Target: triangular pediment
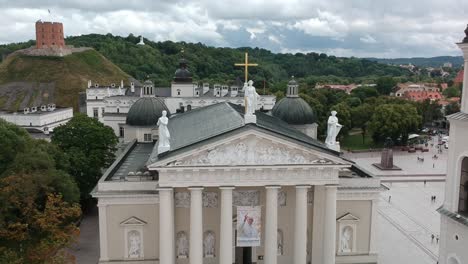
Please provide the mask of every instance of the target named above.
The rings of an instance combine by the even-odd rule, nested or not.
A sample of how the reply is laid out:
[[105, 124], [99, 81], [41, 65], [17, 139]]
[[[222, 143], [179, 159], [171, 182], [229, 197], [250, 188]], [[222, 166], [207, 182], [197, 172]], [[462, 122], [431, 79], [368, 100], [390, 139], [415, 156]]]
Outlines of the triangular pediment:
[[359, 218], [355, 216], [350, 213], [348, 213], [342, 216], [337, 219], [338, 222], [356, 222], [360, 220]]
[[136, 217], [133, 216], [121, 222], [120, 225], [125, 226], [139, 226], [147, 224], [146, 222]]
[[149, 167], [157, 167], [162, 166], [166, 167], [189, 166], [230, 166], [293, 165], [342, 165], [348, 162], [338, 157], [328, 153], [286, 140], [256, 131], [251, 131], [240, 135], [233, 136], [229, 138], [217, 141], [176, 156], [172, 157], [164, 162], [156, 162]]

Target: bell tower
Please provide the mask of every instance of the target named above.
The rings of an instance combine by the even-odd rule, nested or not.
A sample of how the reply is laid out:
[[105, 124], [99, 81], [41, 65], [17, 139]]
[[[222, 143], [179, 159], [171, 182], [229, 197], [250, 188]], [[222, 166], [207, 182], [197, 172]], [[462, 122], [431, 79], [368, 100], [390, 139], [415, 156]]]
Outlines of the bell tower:
[[465, 37], [462, 42], [457, 44], [462, 51], [464, 58], [464, 73], [462, 93], [461, 110], [460, 112], [447, 116], [447, 119], [450, 123], [450, 135], [449, 144], [447, 173], [445, 187], [445, 195], [444, 204], [437, 210], [441, 215], [441, 230], [439, 256], [439, 264], [457, 264], [468, 263], [468, 253], [466, 249], [466, 245], [468, 241], [468, 32], [468, 25], [465, 31]]

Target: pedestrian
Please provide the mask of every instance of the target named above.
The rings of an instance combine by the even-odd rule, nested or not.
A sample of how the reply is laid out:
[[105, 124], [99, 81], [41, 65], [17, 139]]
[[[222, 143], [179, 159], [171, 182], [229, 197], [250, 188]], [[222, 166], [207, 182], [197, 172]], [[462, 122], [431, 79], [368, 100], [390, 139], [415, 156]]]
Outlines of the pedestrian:
[[391, 194], [388, 199], [389, 204], [391, 201]]
[[438, 244], [439, 240], [439, 235], [437, 235], [436, 240], [436, 244]]
[[431, 236], [431, 243], [435, 242], [434, 241], [435, 236], [433, 233]]
[[435, 168], [435, 163], [433, 163], [433, 168]]
[[424, 180], [424, 188], [426, 185], [426, 180]]
[[436, 202], [436, 196], [434, 194], [434, 202]]

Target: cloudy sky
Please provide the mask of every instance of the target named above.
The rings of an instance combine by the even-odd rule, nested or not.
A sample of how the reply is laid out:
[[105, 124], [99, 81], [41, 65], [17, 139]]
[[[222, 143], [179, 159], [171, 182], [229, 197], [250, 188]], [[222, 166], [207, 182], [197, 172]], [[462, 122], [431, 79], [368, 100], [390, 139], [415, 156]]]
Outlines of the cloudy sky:
[[323, 52], [337, 56], [374, 57], [383, 57], [387, 58], [404, 57], [451, 55], [462, 55], [454, 43], [460, 41], [464, 36], [463, 32], [468, 22], [468, 0], [304, 0], [209, 0], [191, 1], [169, 0], [0, 0], [0, 44], [25, 41], [34, 38], [34, 22], [39, 19], [64, 22], [66, 36], [94, 33], [121, 35], [126, 36], [131, 33], [156, 41], [172, 40], [176, 41], [199, 42], [214, 46], [240, 47], [244, 46], [261, 47], [277, 52]]

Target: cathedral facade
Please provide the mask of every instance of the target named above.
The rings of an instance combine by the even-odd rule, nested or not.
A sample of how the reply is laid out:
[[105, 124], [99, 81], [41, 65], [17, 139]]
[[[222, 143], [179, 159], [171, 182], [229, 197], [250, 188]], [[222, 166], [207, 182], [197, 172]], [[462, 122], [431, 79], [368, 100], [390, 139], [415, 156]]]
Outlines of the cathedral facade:
[[[298, 84], [293, 79], [288, 85], [288, 95], [277, 103], [271, 115], [256, 110], [252, 115], [242, 106], [225, 101], [164, 118], [167, 106], [162, 102], [148, 101], [137, 105], [127, 117], [128, 128], [135, 131], [126, 148], [99, 181], [92, 194], [99, 200], [100, 263], [121, 263], [200, 264], [204, 263], [239, 264], [261, 263], [276, 264], [296, 264], [377, 263], [377, 210], [379, 194], [383, 189], [379, 179], [374, 178], [337, 152], [316, 139], [316, 124], [313, 110], [298, 97]], [[150, 135], [157, 142], [145, 141]], [[159, 141], [168, 142], [162, 146]]]

